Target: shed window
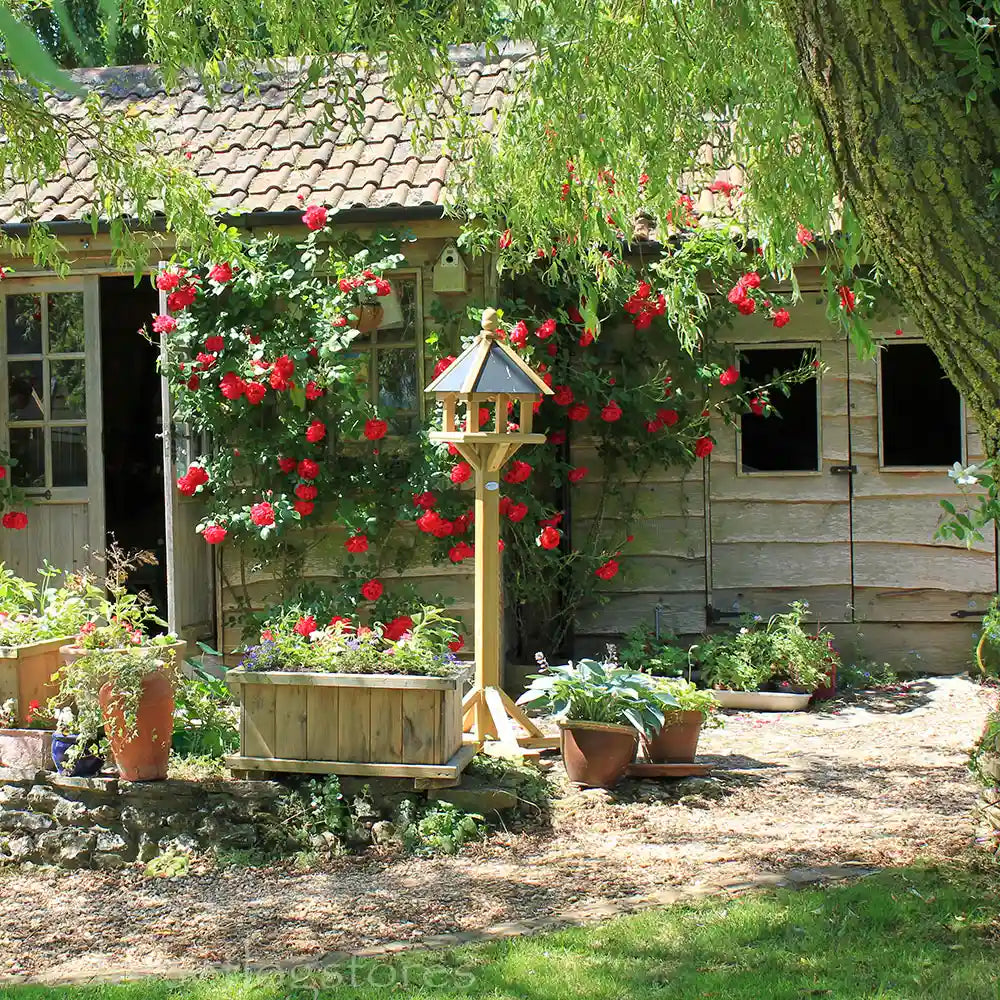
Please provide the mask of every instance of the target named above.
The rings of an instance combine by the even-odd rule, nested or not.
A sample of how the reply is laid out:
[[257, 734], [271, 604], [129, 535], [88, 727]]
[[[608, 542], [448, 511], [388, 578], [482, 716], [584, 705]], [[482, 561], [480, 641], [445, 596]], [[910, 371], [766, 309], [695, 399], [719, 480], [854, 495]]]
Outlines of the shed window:
[[961, 401], [958, 391], [950, 381], [932, 350], [923, 343], [888, 344], [880, 353], [881, 451], [883, 467], [946, 467], [963, 458]]
[[[770, 391], [769, 396], [774, 412], [767, 416], [750, 413], [743, 415], [741, 422], [741, 471], [745, 473], [814, 472], [819, 470], [819, 397], [817, 379], [791, 385], [788, 398], [780, 391]], [[745, 349], [741, 352], [740, 373], [747, 386], [760, 385], [773, 381], [776, 375], [796, 369], [810, 361], [814, 352], [813, 348], [784, 347], [780, 348]]]

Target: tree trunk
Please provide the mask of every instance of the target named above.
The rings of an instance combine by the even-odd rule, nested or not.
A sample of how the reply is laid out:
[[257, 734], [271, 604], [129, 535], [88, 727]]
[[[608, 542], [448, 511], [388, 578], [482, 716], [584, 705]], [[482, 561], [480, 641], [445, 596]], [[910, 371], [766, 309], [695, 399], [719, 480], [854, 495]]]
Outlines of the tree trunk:
[[989, 201], [990, 171], [1000, 165], [1000, 109], [990, 93], [966, 108], [970, 77], [958, 77], [959, 64], [931, 38], [932, 15], [925, 0], [780, 0], [841, 188], [863, 226], [872, 259], [885, 269], [916, 325], [967, 402], [980, 426], [987, 455], [1000, 454], [1000, 291], [1000, 200]]

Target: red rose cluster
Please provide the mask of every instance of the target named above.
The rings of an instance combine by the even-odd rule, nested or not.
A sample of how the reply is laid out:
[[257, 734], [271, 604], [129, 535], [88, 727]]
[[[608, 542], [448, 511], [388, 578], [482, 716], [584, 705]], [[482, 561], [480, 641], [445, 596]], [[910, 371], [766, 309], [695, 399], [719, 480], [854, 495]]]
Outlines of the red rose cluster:
[[633, 293], [626, 301], [624, 307], [625, 311], [633, 316], [633, 326], [638, 330], [645, 329], [650, 326], [654, 317], [664, 315], [666, 308], [665, 296], [661, 292], [655, 300], [651, 300], [652, 288], [648, 282], [641, 281]]
[[209, 482], [209, 475], [203, 467], [193, 464], [188, 467], [187, 472], [177, 479], [177, 485], [178, 489], [183, 495], [190, 496], [194, 495], [198, 488], [205, 485]]

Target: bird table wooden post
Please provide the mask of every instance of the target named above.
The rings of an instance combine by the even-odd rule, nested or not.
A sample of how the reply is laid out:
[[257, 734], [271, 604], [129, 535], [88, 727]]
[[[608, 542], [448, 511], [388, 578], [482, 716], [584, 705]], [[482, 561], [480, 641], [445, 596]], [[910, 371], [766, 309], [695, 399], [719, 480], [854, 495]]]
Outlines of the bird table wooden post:
[[[430, 432], [431, 441], [452, 444], [473, 469], [475, 481], [475, 683], [463, 702], [465, 729], [480, 743], [489, 738], [498, 740], [503, 748], [515, 753], [524, 749], [559, 745], [557, 738], [547, 738], [500, 687], [501, 597], [499, 539], [499, 471], [522, 445], [544, 443], [545, 435], [532, 432], [533, 406], [540, 398], [553, 392], [541, 379], [497, 334], [498, 315], [492, 308], [483, 311], [481, 333], [425, 390], [436, 395], [443, 408], [442, 431]], [[492, 427], [480, 427], [480, 407], [493, 406]], [[460, 425], [455, 412], [460, 403], [464, 408], [464, 424]], [[517, 423], [508, 419], [508, 410], [517, 406]]]

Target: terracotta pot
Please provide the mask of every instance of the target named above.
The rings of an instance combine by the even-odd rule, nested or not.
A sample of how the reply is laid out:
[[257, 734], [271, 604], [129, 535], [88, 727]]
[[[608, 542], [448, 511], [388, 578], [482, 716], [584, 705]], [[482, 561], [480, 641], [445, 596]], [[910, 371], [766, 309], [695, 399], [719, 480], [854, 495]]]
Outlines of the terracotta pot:
[[121, 696], [116, 696], [110, 684], [105, 684], [100, 690], [100, 702], [114, 759], [122, 778], [131, 781], [162, 780], [166, 778], [173, 730], [174, 701], [172, 684], [165, 672], [158, 670], [145, 675], [137, 716], [136, 732], [131, 736], [126, 735], [124, 714]]
[[638, 743], [638, 734], [631, 727], [583, 721], [560, 723], [561, 735], [561, 751], [568, 778], [576, 784], [593, 787], [612, 788], [620, 781], [636, 754]]
[[370, 333], [378, 329], [384, 317], [384, 311], [382, 306], [376, 303], [367, 303], [358, 305], [356, 309], [357, 320], [351, 325], [362, 334]]
[[652, 763], [694, 763], [700, 735], [704, 720], [703, 715], [700, 711], [668, 711], [664, 727], [653, 739], [643, 738], [645, 754]]
[[16, 694], [18, 722], [27, 726], [31, 702], [36, 701], [44, 707], [48, 700], [58, 694], [58, 684], [52, 681], [52, 677], [60, 667], [60, 647], [67, 642], [66, 637], [11, 647], [0, 647], [0, 691], [10, 692], [0, 700], [4, 700], [11, 694]]

